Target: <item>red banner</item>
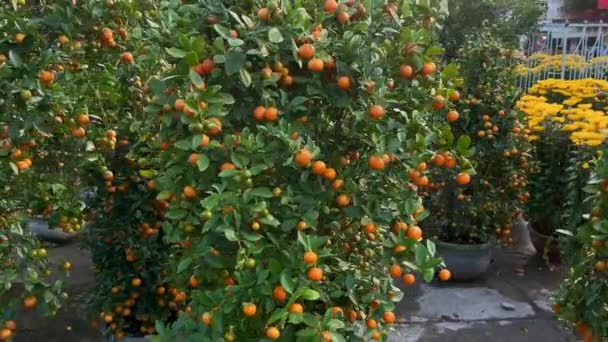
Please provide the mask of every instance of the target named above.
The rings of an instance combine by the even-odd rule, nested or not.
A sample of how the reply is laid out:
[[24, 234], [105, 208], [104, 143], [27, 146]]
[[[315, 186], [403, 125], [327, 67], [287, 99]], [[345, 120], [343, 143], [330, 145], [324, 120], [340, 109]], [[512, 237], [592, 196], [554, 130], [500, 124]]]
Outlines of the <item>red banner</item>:
[[608, 0], [598, 0], [598, 9], [608, 9]]

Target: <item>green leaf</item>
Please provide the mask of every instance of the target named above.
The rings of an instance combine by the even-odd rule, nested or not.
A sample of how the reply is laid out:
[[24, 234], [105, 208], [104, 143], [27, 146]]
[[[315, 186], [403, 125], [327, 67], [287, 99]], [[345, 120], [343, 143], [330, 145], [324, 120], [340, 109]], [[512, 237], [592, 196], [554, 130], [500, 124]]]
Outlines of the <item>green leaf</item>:
[[208, 169], [210, 163], [209, 159], [206, 155], [202, 154], [198, 154], [198, 156], [197, 165], [200, 172], [202, 172]]
[[172, 196], [173, 192], [167, 191], [161, 191], [156, 197], [157, 200], [164, 200], [168, 199]]
[[236, 235], [236, 232], [231, 228], [227, 228], [229, 229], [225, 229], [224, 232], [225, 236], [228, 241], [237, 241], [238, 239]]
[[192, 83], [197, 86], [203, 83], [203, 81], [201, 77], [198, 73], [191, 69], [189, 73], [189, 76]]
[[261, 187], [257, 188], [251, 189], [250, 196], [257, 197], [268, 198], [272, 198], [273, 196], [272, 190], [270, 188], [265, 187]]
[[184, 58], [184, 62], [186, 62], [186, 64], [190, 66], [194, 66], [198, 64], [199, 62], [199, 58], [197, 54], [193, 51], [192, 51], [188, 53], [187, 54]]
[[459, 137], [457, 141], [457, 146], [460, 152], [461, 151], [465, 151], [470, 147], [471, 143], [471, 138], [467, 135], [463, 135]]
[[188, 52], [178, 48], [174, 48], [174, 47], [172, 48], [168, 48], [166, 49], [167, 53], [173, 57], [178, 58], [184, 58], [188, 53]]
[[240, 71], [244, 66], [246, 62], [246, 55], [240, 50], [234, 49], [227, 52], [225, 56], [225, 69], [227, 74], [230, 75], [234, 74]]
[[320, 297], [320, 296], [319, 292], [311, 289], [308, 289], [304, 290], [301, 296], [301, 298], [306, 299], [304, 300], [314, 301], [319, 299]]
[[327, 323], [327, 327], [328, 327], [333, 330], [336, 330], [343, 329], [345, 326], [344, 322], [340, 321], [342, 320], [332, 319]]
[[206, 209], [211, 210], [218, 206], [220, 199], [220, 195], [216, 194], [212, 194], [205, 198], [206, 199], [201, 200], [201, 205]]
[[222, 25], [216, 24], [214, 26], [215, 31], [223, 38], [227, 40], [232, 38], [231, 35], [230, 30]]
[[244, 68], [242, 68], [239, 72], [239, 74], [241, 81], [245, 87], [249, 87], [251, 85], [252, 81], [250, 73]]
[[174, 144], [175, 146], [176, 147], [182, 150], [187, 151], [191, 149], [192, 144], [190, 139], [185, 139], [179, 141]]
[[574, 235], [571, 231], [563, 229], [556, 229], [556, 232], [569, 236], [574, 236]]
[[180, 273], [184, 271], [185, 269], [189, 267], [193, 260], [191, 257], [187, 256], [182, 258], [178, 265], [177, 272]]
[[11, 62], [14, 66], [18, 68], [22, 66], [23, 64], [23, 63], [19, 55], [16, 51], [11, 49], [10, 51], [9, 49], [9, 58]]
[[281, 275], [280, 280], [281, 285], [283, 286], [284, 290], [291, 294], [292, 292], [293, 294], [295, 284], [294, 283], [292, 278], [288, 273], [284, 271]]
[[269, 41], [273, 43], [279, 43], [283, 41], [284, 40], [282, 35], [280, 31], [275, 27], [271, 28], [268, 33]]
[[433, 268], [428, 268], [423, 270], [423, 277], [425, 281], [426, 282], [430, 282], [433, 278], [435, 273]]
[[271, 324], [278, 321], [285, 319], [289, 315], [288, 311], [284, 308], [281, 308], [274, 311], [268, 320], [268, 324]]

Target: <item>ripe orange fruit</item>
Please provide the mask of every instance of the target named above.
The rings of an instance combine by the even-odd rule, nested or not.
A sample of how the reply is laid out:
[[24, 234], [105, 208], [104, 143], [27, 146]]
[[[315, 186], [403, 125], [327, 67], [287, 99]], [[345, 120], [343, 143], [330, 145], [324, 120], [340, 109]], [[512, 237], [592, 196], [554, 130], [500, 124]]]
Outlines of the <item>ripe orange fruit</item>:
[[195, 199], [197, 195], [197, 191], [191, 186], [185, 186], [183, 190], [183, 195], [186, 200], [191, 200]]
[[208, 135], [203, 134], [201, 141], [199, 145], [200, 147], [204, 147], [208, 145], [210, 143], [210, 139]]
[[75, 127], [77, 128], [73, 128], [71, 132], [71, 135], [76, 138], [83, 138], [86, 134], [86, 132], [84, 128], [80, 127]]
[[402, 270], [400, 266], [396, 264], [392, 264], [390, 268], [390, 275], [394, 278], [400, 277], [402, 274]]
[[343, 25], [347, 24], [350, 20], [350, 16], [348, 12], [346, 11], [341, 11], [337, 16], [337, 21], [342, 25]]
[[338, 83], [337, 81], [338, 87], [339, 89], [346, 90], [350, 89], [351, 85], [350, 78], [347, 76], [342, 76], [338, 78]]
[[411, 226], [408, 230], [406, 235], [407, 235], [408, 238], [412, 238], [418, 241], [420, 241], [422, 238], [423, 233], [421, 229], [417, 226]]
[[5, 327], [10, 330], [14, 330], [13, 331], [17, 329], [17, 325], [15, 321], [11, 320], [9, 320], [5, 322]]
[[229, 162], [226, 162], [222, 164], [220, 168], [221, 168], [221, 171], [232, 170], [236, 169], [236, 166], [233, 164]]
[[606, 270], [607, 269], [607, 265], [606, 262], [602, 261], [597, 261], [595, 264], [595, 270], [599, 272], [602, 272]]
[[323, 272], [320, 268], [316, 267], [313, 267], [308, 270], [307, 275], [308, 279], [312, 281], [318, 282], [322, 280], [323, 276]]
[[278, 111], [276, 108], [272, 107], [267, 107], [264, 113], [264, 119], [268, 121], [276, 121], [278, 118]]
[[409, 65], [401, 65], [399, 70], [400, 76], [408, 80], [411, 80], [413, 77], [413, 68]]
[[332, 340], [332, 339], [331, 335], [329, 331], [325, 331], [321, 332], [321, 334], [322, 337], [324, 342], [331, 342]]
[[282, 286], [283, 285], [277, 285], [273, 290], [273, 297], [276, 301], [281, 302], [285, 301], [287, 296], [287, 295], [285, 291]]
[[245, 303], [242, 308], [242, 311], [245, 316], [250, 317], [254, 316], [256, 314], [257, 308], [255, 304], [251, 303]]
[[331, 181], [335, 179], [337, 175], [336, 170], [332, 168], [328, 168], [323, 172], [322, 177], [324, 178]]
[[318, 259], [318, 257], [316, 253], [312, 251], [307, 251], [304, 255], [304, 262], [307, 264], [313, 264], [317, 263]]
[[47, 84], [48, 84], [52, 83], [54, 79], [54, 75], [52, 72], [48, 71], [41, 71], [39, 74], [39, 79], [42, 83]]
[[261, 106], [257, 106], [253, 111], [253, 118], [258, 121], [260, 121], [264, 120], [264, 115], [266, 112], [266, 107]]
[[471, 178], [469, 174], [462, 172], [458, 174], [455, 179], [457, 184], [462, 185], [466, 185], [470, 183]]
[[213, 136], [217, 135], [221, 132], [222, 128], [222, 123], [220, 119], [216, 117], [212, 117], [207, 120], [211, 123], [208, 128], [206, 133]]
[[109, 28], [106, 27], [102, 29], [101, 34], [100, 40], [104, 42], [109, 41], [113, 39], [113, 31]]
[[323, 71], [324, 68], [324, 64], [322, 60], [318, 58], [314, 58], [310, 60], [307, 65], [309, 70], [313, 72], [319, 72]]
[[268, 8], [260, 8], [258, 11], [257, 15], [259, 20], [263, 22], [267, 22], [268, 21], [270, 16], [270, 12]]
[[368, 110], [368, 116], [373, 119], [379, 119], [385, 115], [385, 111], [383, 107], [379, 105], [372, 105]]
[[369, 168], [373, 170], [380, 170], [384, 169], [385, 165], [385, 162], [383, 158], [379, 156], [375, 155], [369, 157], [368, 164]]
[[120, 61], [124, 64], [129, 64], [133, 62], [134, 61], [134, 57], [132, 53], [128, 52], [123, 52], [120, 57]]
[[343, 208], [349, 206], [351, 201], [349, 196], [345, 194], [339, 194], [336, 199], [336, 203], [338, 206], [339, 207]]
[[323, 174], [326, 170], [326, 164], [322, 161], [315, 161], [312, 165], [312, 173], [319, 176], [323, 175]]
[[344, 181], [340, 179], [336, 179], [333, 183], [332, 181], [332, 188], [336, 190], [338, 190], [343, 187]]
[[394, 313], [390, 311], [387, 311], [383, 313], [383, 317], [382, 318], [384, 322], [388, 324], [392, 324], [395, 322], [395, 318], [396, 318]]
[[436, 66], [435, 64], [431, 62], [432, 63], [425, 63], [422, 68], [421, 72], [424, 76], [428, 76], [432, 74], [436, 71]]
[[36, 297], [32, 295], [27, 295], [23, 300], [23, 306], [28, 309], [33, 308], [37, 305], [37, 299]]
[[453, 157], [448, 155], [448, 156], [444, 157], [446, 158], [445, 163], [445, 167], [450, 169], [455, 167], [456, 165], [456, 159]]
[[451, 123], [457, 121], [459, 117], [459, 113], [456, 111], [452, 110], [447, 113], [446, 116], [447, 121]]
[[367, 322], [367, 327], [370, 329], [375, 329], [377, 327], [377, 323], [376, 320], [372, 319], [369, 319]]
[[432, 107], [433, 109], [438, 110], [444, 108], [445, 104], [445, 100], [442, 95], [437, 95], [433, 98]]
[[12, 337], [12, 333], [13, 334], [11, 330], [7, 328], [4, 328], [0, 330], [0, 340], [4, 341], [8, 340]]
[[142, 280], [139, 278], [133, 278], [131, 281], [131, 285], [134, 287], [138, 287], [141, 286]]
[[20, 45], [23, 43], [26, 37], [27, 36], [23, 33], [19, 33], [15, 34], [15, 42]]
[[280, 331], [275, 327], [268, 327], [266, 331], [266, 337], [267, 337], [273, 340], [277, 340], [280, 336]]
[[378, 340], [382, 337], [381, 336], [380, 332], [376, 331], [374, 331], [371, 335], [371, 339], [374, 340]]
[[212, 314], [208, 312], [206, 312], [202, 315], [201, 319], [204, 324], [204, 325], [209, 326], [212, 324]]
[[298, 303], [294, 303], [289, 306], [288, 310], [290, 313], [299, 314], [303, 313], [304, 310], [302, 305]]
[[334, 13], [337, 11], [338, 7], [338, 2], [335, 0], [326, 0], [324, 4], [324, 11], [328, 13]]
[[308, 149], [304, 148], [296, 152], [294, 159], [296, 164], [296, 165], [300, 167], [305, 168], [309, 167], [312, 159], [312, 155], [310, 151]]
[[451, 277], [451, 272], [447, 269], [442, 269], [439, 273], [438, 275], [440, 280], [446, 282], [444, 281], [448, 281]]
[[192, 153], [189, 157], [188, 162], [192, 165], [196, 165], [196, 164], [198, 160], [198, 154], [194, 153]]
[[414, 285], [416, 279], [414, 275], [410, 273], [406, 273], [408, 274], [403, 275], [403, 280], [406, 285]]
[[89, 116], [86, 114], [82, 114], [78, 115], [76, 120], [79, 125], [81, 126], [85, 126], [89, 124], [90, 120]]
[[315, 49], [313, 45], [307, 43], [300, 46], [298, 50], [298, 56], [302, 59], [310, 59], [314, 57]]
[[444, 165], [446, 161], [446, 159], [443, 155], [439, 154], [437, 154], [433, 157], [432, 161], [435, 166], [440, 167]]
[[376, 231], [376, 227], [374, 223], [368, 223], [363, 226], [363, 231], [367, 234], [374, 233]]
[[198, 288], [200, 284], [200, 282], [194, 275], [191, 275], [190, 279], [189, 277], [189, 284], [191, 288]]

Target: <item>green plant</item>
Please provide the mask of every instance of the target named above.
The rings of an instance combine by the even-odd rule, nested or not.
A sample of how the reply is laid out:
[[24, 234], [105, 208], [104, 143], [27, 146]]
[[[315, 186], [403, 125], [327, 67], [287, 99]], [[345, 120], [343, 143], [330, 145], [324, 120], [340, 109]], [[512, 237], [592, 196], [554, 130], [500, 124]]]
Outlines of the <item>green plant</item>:
[[[513, 51], [505, 49], [490, 30], [471, 35], [458, 58], [462, 80], [461, 93], [468, 99], [455, 102], [440, 111], [436, 121], [442, 128], [438, 146], [445, 151], [454, 150], [459, 166], [453, 165], [449, 168], [441, 159], [432, 161], [435, 166], [430, 177], [434, 184], [440, 184], [431, 190], [425, 204], [431, 213], [430, 219], [424, 222], [425, 228], [442, 241], [465, 243], [482, 243], [495, 237], [508, 241], [512, 222], [520, 213], [522, 204], [529, 195], [525, 192], [526, 176], [529, 159], [527, 138], [523, 136], [524, 116], [515, 109], [515, 102], [519, 95], [513, 71]], [[470, 174], [470, 181], [465, 182], [458, 179], [461, 174]]]
[[[429, 281], [440, 261], [433, 258], [434, 245], [419, 243], [423, 232], [415, 225], [426, 216], [413, 184], [408, 186], [407, 171], [429, 158], [424, 117], [431, 107], [430, 88], [436, 85], [434, 58], [437, 53], [434, 18], [442, 19], [436, 2], [424, 7], [405, 0], [389, 4], [317, 2], [269, 2], [261, 8], [214, 1], [192, 4], [167, 3], [159, 8], [158, 19], [177, 13], [184, 21], [184, 26], [172, 31], [174, 46], [167, 50], [175, 67], [148, 84], [153, 98], [145, 111], [159, 114], [161, 125], [158, 141], [163, 149], [158, 177], [154, 179], [159, 191], [157, 198], [170, 203], [162, 228], [166, 240], [180, 247], [172, 250], [169, 282], [188, 305], [175, 324], [159, 325], [159, 341], [186, 338], [240, 340], [278, 339], [283, 340], [341, 340], [384, 339], [394, 319], [394, 303], [403, 297], [389, 275], [418, 272]], [[446, 269], [441, 279], [450, 278]]]
[[607, 304], [604, 299], [608, 293], [608, 282], [606, 278], [606, 259], [608, 255], [608, 247], [605, 242], [608, 238], [607, 232], [608, 223], [606, 213], [608, 213], [608, 199], [607, 195], [608, 185], [608, 155], [604, 149], [595, 160], [592, 175], [588, 185], [583, 189], [589, 196], [588, 200], [592, 207], [585, 216], [585, 223], [574, 232], [564, 231], [563, 239], [569, 240], [570, 244], [573, 248], [568, 259], [569, 271], [566, 279], [554, 295], [555, 304], [552, 308], [558, 317], [568, 323], [586, 341], [592, 341], [608, 336], [608, 330], [605, 325], [606, 315], [602, 308]]

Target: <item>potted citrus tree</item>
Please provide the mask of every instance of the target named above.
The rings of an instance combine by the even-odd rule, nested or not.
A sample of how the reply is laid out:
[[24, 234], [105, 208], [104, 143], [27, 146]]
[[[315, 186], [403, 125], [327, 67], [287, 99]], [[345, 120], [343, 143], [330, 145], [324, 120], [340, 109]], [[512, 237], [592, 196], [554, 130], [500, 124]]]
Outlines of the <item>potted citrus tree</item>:
[[[325, 340], [382, 339], [395, 321], [394, 303], [403, 297], [391, 278], [398, 277], [411, 284], [417, 276], [430, 281], [441, 262], [433, 257], [435, 245], [421, 243], [424, 234], [417, 224], [425, 216], [415, 184], [408, 184], [407, 171], [430, 157], [423, 134], [428, 133], [422, 113], [430, 109], [432, 77], [436, 70], [431, 57], [436, 48], [424, 40], [412, 42], [416, 31], [431, 33], [435, 28], [434, 17], [438, 15], [439, 4], [415, 5], [407, 1], [384, 4], [326, 1], [322, 6], [312, 2], [269, 2], [264, 7], [250, 8], [239, 2], [185, 4], [198, 26], [186, 25], [169, 51], [174, 68], [149, 84], [152, 100], [145, 111], [159, 114], [161, 126], [158, 142], [162, 150], [159, 174], [153, 179], [159, 192], [156, 199], [170, 203], [161, 228], [166, 240], [173, 243], [169, 282], [176, 290], [172, 299], [187, 304], [176, 323], [158, 326], [160, 340], [187, 338], [238, 340]], [[444, 268], [439, 274], [442, 280], [449, 280], [450, 272]], [[204, 35], [191, 31], [196, 26]]]
[[487, 30], [471, 36], [466, 46], [460, 52], [461, 93], [466, 99], [460, 99], [460, 93], [445, 94], [451, 101], [444, 106], [436, 105], [438, 125], [443, 125], [438, 146], [445, 152], [436, 154], [431, 161], [431, 178], [434, 184], [428, 192], [426, 204], [432, 216], [422, 224], [437, 239], [438, 251], [445, 259], [455, 279], [471, 279], [481, 276], [489, 267], [492, 242], [497, 238], [510, 243], [511, 229], [514, 221], [521, 212], [521, 206], [529, 197], [525, 191], [526, 179], [529, 158], [527, 140], [521, 135], [524, 124], [522, 116], [514, 107], [518, 94], [513, 73], [511, 69], [513, 56], [511, 51], [503, 49], [498, 41]]

